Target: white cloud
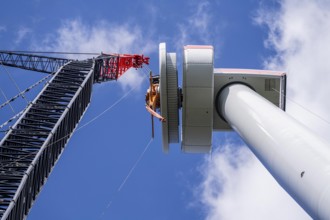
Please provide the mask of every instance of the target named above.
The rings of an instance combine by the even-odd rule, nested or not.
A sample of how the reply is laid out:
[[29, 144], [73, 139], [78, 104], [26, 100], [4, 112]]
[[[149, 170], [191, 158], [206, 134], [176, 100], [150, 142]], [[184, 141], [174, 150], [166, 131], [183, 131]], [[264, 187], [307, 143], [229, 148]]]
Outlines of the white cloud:
[[0, 26], [0, 32], [3, 32], [7, 30], [6, 27], [7, 26]]
[[128, 90], [131, 88], [135, 88], [140, 89], [143, 82], [143, 80], [147, 79], [145, 73], [145, 71], [137, 69], [131, 68], [123, 75], [118, 79], [118, 81], [121, 85], [124, 90]]
[[200, 187], [198, 195], [202, 204], [206, 207], [207, 214], [206, 219], [211, 220], [249, 219], [263, 220], [264, 219], [311, 219], [304, 211], [277, 183], [258, 160], [254, 156], [247, 147], [241, 146], [227, 145], [217, 149], [214, 153], [211, 160], [208, 156], [200, 170], [204, 180]]
[[[259, 24], [266, 25], [269, 34], [264, 46], [273, 50], [276, 54], [265, 61], [265, 68], [288, 71], [287, 111], [303, 123], [321, 135], [329, 140], [330, 103], [329, 99], [330, 89], [330, 64], [329, 60], [330, 54], [330, 2], [326, 0], [311, 1], [307, 0], [281, 0], [279, 10], [262, 8], [256, 20]], [[224, 148], [215, 152], [212, 160], [207, 160], [201, 170], [204, 178], [200, 186], [199, 195], [202, 203], [206, 209], [206, 219], [311, 219], [275, 181], [257, 159], [252, 155], [248, 149], [235, 146], [225, 146]]]
[[[314, 1], [302, 0], [282, 0], [280, 11], [271, 13], [266, 10], [261, 10], [257, 21], [261, 24], [265, 24], [269, 29], [269, 35], [265, 45], [275, 50], [276, 56], [272, 57], [265, 62], [266, 68], [284, 70], [288, 72], [287, 95], [288, 112], [293, 116], [324, 137], [330, 140], [328, 133], [330, 126], [330, 103], [329, 99], [330, 89], [330, 64], [329, 60], [330, 54], [330, 2], [323, 0]], [[300, 106], [295, 104], [299, 102]]]
[[189, 10], [191, 11], [190, 15], [183, 21], [178, 24], [178, 33], [175, 39], [176, 48], [181, 51], [183, 45], [192, 44], [221, 44], [216, 40], [219, 39], [215, 36], [219, 35], [219, 28], [217, 28], [221, 25], [217, 21], [217, 25], [211, 25], [215, 23], [214, 18], [214, 11], [212, 10], [212, 6], [208, 0], [204, 0], [191, 3]]
[[26, 37], [28, 34], [32, 32], [33, 31], [29, 28], [25, 27], [20, 27], [18, 31], [17, 30], [17, 35], [15, 41], [13, 42], [17, 45], [21, 43]]
[[200, 1], [196, 8], [196, 10], [191, 17], [188, 18], [188, 21], [191, 26], [198, 29], [200, 31], [204, 33], [210, 32], [209, 31], [208, 27], [211, 19], [210, 8], [211, 7], [209, 2], [207, 1]]
[[[36, 44], [35, 49], [40, 50], [67, 52], [74, 52], [83, 53], [88, 52], [120, 53], [147, 54], [155, 51], [157, 46], [153, 41], [143, 34], [142, 28], [136, 25], [128, 24], [121, 24], [111, 23], [104, 21], [98, 21], [98, 23], [89, 25], [84, 23], [79, 19], [65, 21], [55, 34], [47, 36], [41, 44]], [[122, 76], [121, 78], [127, 78], [127, 81], [123, 80], [119, 80], [119, 83], [124, 87], [136, 87], [137, 83], [141, 86], [142, 80], [141, 74], [128, 74], [132, 76], [128, 77]], [[82, 59], [87, 57], [85, 56], [71, 55], [70, 58], [77, 58]]]

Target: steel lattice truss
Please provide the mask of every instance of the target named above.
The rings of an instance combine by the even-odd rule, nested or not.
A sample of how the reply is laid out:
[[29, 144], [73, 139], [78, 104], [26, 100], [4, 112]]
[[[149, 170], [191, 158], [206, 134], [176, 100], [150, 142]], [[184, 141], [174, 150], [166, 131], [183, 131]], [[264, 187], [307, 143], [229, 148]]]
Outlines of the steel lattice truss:
[[[92, 88], [94, 77], [94, 60], [87, 60], [85, 61], [72, 61], [60, 68], [34, 101], [28, 107], [24, 114], [9, 131], [0, 143], [0, 219], [24, 219], [28, 213], [36, 197], [62, 152], [66, 144], [88, 106], [90, 102]], [[16, 61], [15, 66], [21, 65], [27, 69], [44, 72], [53, 72], [69, 60], [63, 59], [55, 65], [45, 65], [44, 60], [39, 66], [25, 66], [24, 61]], [[37, 64], [38, 58], [27, 57], [27, 59], [36, 59], [36, 62], [27, 62], [26, 65]], [[6, 58], [8, 66], [9, 60], [15, 61], [12, 58]], [[4, 60], [3, 56], [0, 60]]]
[[72, 61], [69, 59], [59, 58], [44, 56], [27, 54], [23, 53], [15, 53], [8, 51], [0, 51], [0, 64], [3, 64], [7, 66], [23, 68], [23, 69], [41, 72], [48, 73], [52, 73], [56, 72], [59, 68], [70, 61]]

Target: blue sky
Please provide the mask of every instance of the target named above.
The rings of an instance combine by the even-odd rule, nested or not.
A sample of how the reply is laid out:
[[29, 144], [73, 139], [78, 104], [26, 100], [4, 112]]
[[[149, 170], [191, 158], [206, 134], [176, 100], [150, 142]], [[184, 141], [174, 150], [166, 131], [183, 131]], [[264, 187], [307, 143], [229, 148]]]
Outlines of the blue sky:
[[[95, 85], [91, 104], [80, 124], [81, 129], [77, 130], [71, 139], [29, 214], [28, 220], [55, 219], [248, 219], [310, 219], [307, 215], [277, 184], [252, 154], [234, 132], [214, 133], [213, 155], [182, 154], [179, 145], [173, 146], [168, 155], [162, 154], [160, 125], [156, 122], [156, 136], [140, 161], [124, 184], [125, 179], [150, 140], [151, 133], [150, 118], [144, 107], [144, 94], [149, 84], [142, 72], [130, 71], [118, 81]], [[179, 74], [181, 74], [182, 46], [189, 44], [212, 44], [215, 49], [215, 67], [256, 68], [267, 68], [288, 71], [288, 112], [328, 140], [330, 102], [328, 100], [330, 78], [328, 58], [330, 49], [329, 3], [324, 0], [312, 1], [302, 0], [262, 1], [258, 0], [172, 1], [97, 1], [82, 2], [77, 0], [65, 1], [30, 0], [3, 3], [0, 18], [0, 49], [79, 52], [142, 53], [151, 57], [150, 69], [158, 74], [158, 44], [166, 41], [168, 50], [178, 54]], [[45, 75], [6, 68], [15, 79], [21, 88], [25, 88]], [[0, 87], [9, 98], [18, 93], [2, 67], [0, 73]], [[7, 107], [0, 111], [1, 123], [14, 113]], [[100, 115], [131, 89], [136, 88], [127, 97], [104, 114]], [[25, 105], [21, 98], [14, 105], [16, 112]], [[33, 91], [29, 97], [30, 101], [38, 91]], [[5, 99], [0, 95], [1, 104]]]

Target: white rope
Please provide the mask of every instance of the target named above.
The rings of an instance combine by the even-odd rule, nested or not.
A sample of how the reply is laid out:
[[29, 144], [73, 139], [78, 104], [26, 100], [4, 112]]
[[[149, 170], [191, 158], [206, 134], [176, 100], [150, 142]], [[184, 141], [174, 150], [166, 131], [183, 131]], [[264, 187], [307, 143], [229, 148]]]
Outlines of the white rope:
[[101, 214], [100, 217], [101, 219], [105, 214], [105, 213], [110, 207], [115, 199], [117, 195], [123, 188], [129, 178], [135, 169], [142, 159], [145, 154], [145, 153], [151, 144], [153, 140], [153, 138], [151, 138], [144, 149], [141, 153], [140, 155], [131, 168], [126, 176], [123, 180], [115, 193], [115, 195], [113, 197], [108, 203], [106, 207]]
[[152, 137], [146, 146], [144, 150], [139, 157], [135, 163], [132, 167], [127, 175], [119, 187], [117, 191], [120, 192], [130, 176], [138, 164], [140, 162], [146, 151], [149, 147], [153, 140]]
[[76, 131], [77, 131], [88, 125], [96, 120], [110, 110], [118, 104], [129, 95], [132, 91], [136, 89], [138, 87], [134, 87], [132, 88], [120, 98], [114, 103], [102, 112], [86, 123], [76, 129]]

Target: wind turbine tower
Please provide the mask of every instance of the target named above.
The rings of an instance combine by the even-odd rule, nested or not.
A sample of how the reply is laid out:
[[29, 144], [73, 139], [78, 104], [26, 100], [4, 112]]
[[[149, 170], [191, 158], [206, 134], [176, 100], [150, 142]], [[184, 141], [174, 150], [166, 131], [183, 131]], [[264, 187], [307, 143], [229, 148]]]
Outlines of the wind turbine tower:
[[[285, 112], [286, 96], [286, 73], [277, 71], [241, 69], [222, 69], [214, 68], [214, 52], [212, 46], [185, 46], [183, 50], [183, 81], [182, 88], [178, 87], [178, 77], [175, 53], [167, 53], [165, 43], [161, 43], [159, 47], [159, 76], [150, 76], [150, 87], [146, 96], [147, 110], [162, 120], [162, 145], [165, 152], [169, 152], [169, 146], [173, 143], [181, 143], [182, 152], [193, 153], [207, 153], [211, 151], [213, 131], [224, 131], [233, 130], [237, 132], [257, 157], [276, 180], [313, 219], [330, 219], [330, 144], [294, 119]], [[179, 133], [179, 109], [182, 109], [181, 139]], [[160, 110], [160, 115], [155, 111]]]

